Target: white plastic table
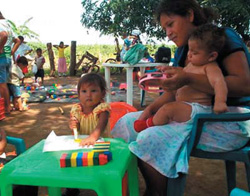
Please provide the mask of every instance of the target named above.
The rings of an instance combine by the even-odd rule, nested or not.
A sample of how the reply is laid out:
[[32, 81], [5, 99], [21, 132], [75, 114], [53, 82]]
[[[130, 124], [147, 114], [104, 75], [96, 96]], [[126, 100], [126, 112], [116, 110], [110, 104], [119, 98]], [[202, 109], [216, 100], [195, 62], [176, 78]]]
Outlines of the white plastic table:
[[[142, 62], [135, 65], [125, 64], [104, 63], [103, 62], [103, 66], [105, 69], [105, 79], [107, 83], [109, 89], [110, 91], [110, 68], [113, 67], [124, 67], [126, 70], [126, 77], [127, 89], [127, 93], [126, 102], [131, 105], [133, 105], [133, 68], [135, 67], [139, 67], [140, 69], [141, 74], [143, 74], [145, 72], [145, 68], [147, 67], [166, 66], [169, 64], [161, 63], [152, 63]], [[107, 102], [111, 102], [111, 94], [109, 93], [108, 92], [106, 98]]]

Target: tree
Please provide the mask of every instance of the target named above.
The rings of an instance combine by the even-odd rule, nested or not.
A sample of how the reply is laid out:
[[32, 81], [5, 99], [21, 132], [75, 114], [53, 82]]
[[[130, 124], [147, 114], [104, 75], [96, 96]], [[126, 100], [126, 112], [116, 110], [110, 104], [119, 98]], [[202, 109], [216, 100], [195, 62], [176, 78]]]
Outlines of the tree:
[[34, 38], [32, 39], [40, 40], [38, 39], [39, 35], [38, 34], [28, 28], [27, 25], [33, 18], [32, 16], [31, 18], [27, 19], [22, 25], [18, 26], [12, 21], [11, 20], [7, 20], [11, 27], [14, 33], [19, 36], [20, 35], [24, 36], [22, 37], [27, 37], [31, 39]]
[[220, 15], [219, 22], [222, 26], [232, 27], [234, 29], [245, 39], [249, 39], [250, 29], [250, 0], [199, 0], [199, 1], [202, 6], [206, 6], [214, 8], [218, 13]]
[[143, 33], [145, 33], [151, 37], [158, 37], [164, 38], [165, 36], [159, 26], [156, 22], [153, 17], [154, 9], [158, 1], [152, 0], [107, 0], [99, 1], [83, 0], [82, 3], [83, 9], [84, 9], [81, 22], [85, 27], [89, 28], [93, 28], [101, 32], [101, 34], [106, 34], [104, 35], [112, 34], [115, 36], [121, 35], [123, 33], [130, 33], [134, 29], [139, 29]]
[[[82, 5], [84, 10], [83, 12], [81, 21], [83, 25], [88, 28], [93, 28], [99, 31], [103, 34], [113, 34], [115, 37], [125, 32], [130, 32], [134, 29], [139, 29], [142, 33], [146, 33], [150, 37], [156, 37], [160, 39], [165, 37], [165, 35], [157, 23], [154, 18], [154, 12], [156, 7], [159, 0], [93, 0], [83, 0]], [[219, 23], [225, 26], [229, 26], [233, 28], [239, 32], [243, 36], [249, 36], [250, 0], [198, 0], [202, 6], [209, 6], [216, 9], [220, 15]]]

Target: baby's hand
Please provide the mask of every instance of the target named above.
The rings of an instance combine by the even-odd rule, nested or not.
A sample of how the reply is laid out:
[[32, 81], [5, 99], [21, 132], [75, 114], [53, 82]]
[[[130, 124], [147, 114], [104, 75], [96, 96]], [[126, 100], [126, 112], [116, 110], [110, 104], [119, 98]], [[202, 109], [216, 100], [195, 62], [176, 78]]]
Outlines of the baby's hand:
[[71, 116], [70, 118], [69, 125], [70, 129], [78, 128], [77, 127], [79, 122], [78, 121], [75, 116]]
[[228, 112], [228, 108], [226, 104], [227, 103], [215, 103], [213, 109], [214, 113], [218, 114], [226, 112]]

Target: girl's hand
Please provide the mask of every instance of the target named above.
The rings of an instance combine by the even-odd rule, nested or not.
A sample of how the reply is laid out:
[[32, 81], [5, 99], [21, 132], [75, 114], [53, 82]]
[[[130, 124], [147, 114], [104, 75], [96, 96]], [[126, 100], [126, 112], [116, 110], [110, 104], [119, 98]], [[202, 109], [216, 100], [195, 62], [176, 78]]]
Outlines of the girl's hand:
[[145, 108], [145, 109], [141, 115], [140, 114], [139, 120], [145, 120], [152, 116], [153, 114], [153, 113], [150, 109], [150, 107], [149, 107]]
[[80, 143], [80, 146], [85, 146], [85, 145], [89, 146], [90, 145], [94, 145], [95, 143], [98, 139], [100, 135], [100, 134], [97, 133], [97, 131], [94, 131], [93, 133], [89, 135], [89, 137], [82, 139]]
[[69, 125], [70, 129], [73, 129], [78, 127], [79, 122], [76, 118], [75, 116], [71, 116], [70, 118]]

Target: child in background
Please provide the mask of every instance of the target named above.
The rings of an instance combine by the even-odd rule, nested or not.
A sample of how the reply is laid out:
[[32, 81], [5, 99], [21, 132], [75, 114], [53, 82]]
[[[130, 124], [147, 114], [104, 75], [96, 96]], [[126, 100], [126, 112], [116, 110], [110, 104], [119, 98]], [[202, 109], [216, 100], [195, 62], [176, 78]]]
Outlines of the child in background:
[[[224, 29], [209, 24], [198, 27], [191, 35], [188, 42], [189, 49], [188, 54], [188, 58], [189, 64], [184, 69], [185, 72], [197, 74], [206, 74], [209, 81], [215, 92], [213, 111], [218, 114], [228, 111], [226, 102], [227, 100], [227, 86], [222, 73], [216, 61], [218, 54], [223, 47], [226, 39]], [[139, 132], [149, 127], [154, 126], [167, 124], [173, 121], [180, 122], [187, 122], [197, 113], [205, 113], [212, 112], [212, 95], [201, 92], [186, 85], [173, 93], [173, 99], [176, 101], [164, 103], [156, 112], [155, 115], [145, 120], [136, 120], [134, 124], [134, 129]]]
[[128, 51], [131, 44], [131, 42], [128, 37], [127, 33], [123, 33], [122, 38], [124, 41], [120, 55], [121, 57], [121, 61], [124, 62], [123, 59], [123, 57], [127, 51]]
[[37, 56], [35, 58], [35, 63], [37, 66], [37, 73], [35, 75], [35, 82], [37, 82], [37, 78], [40, 77], [41, 77], [42, 83], [43, 86], [44, 78], [44, 71], [43, 66], [45, 62], [45, 59], [43, 55], [42, 56], [42, 52], [41, 48], [39, 48], [36, 50]]
[[109, 118], [110, 108], [109, 104], [104, 102], [104, 98], [106, 94], [106, 83], [103, 77], [97, 74], [90, 73], [81, 77], [78, 83], [77, 89], [78, 91], [78, 98], [81, 102], [74, 105], [71, 110], [70, 116], [70, 129], [77, 128], [80, 135], [81, 134], [90, 135], [79, 143], [81, 146], [88, 145], [93, 145], [100, 136], [109, 136]]
[[16, 62], [16, 64], [13, 64], [10, 70], [10, 76], [8, 80], [8, 86], [10, 93], [11, 96], [13, 96], [13, 105], [15, 110], [23, 111], [24, 109], [22, 103], [21, 97], [20, 82], [21, 79], [24, 78], [23, 71], [22, 73], [22, 68], [26, 67], [28, 66], [28, 62], [26, 58], [27, 57], [21, 56], [23, 57], [18, 58]]
[[62, 43], [61, 41], [58, 47], [58, 45], [54, 45], [52, 46], [58, 49], [58, 56], [59, 54], [58, 63], [58, 76], [60, 77], [63, 76], [61, 75], [66, 76], [67, 69], [66, 60], [64, 55], [64, 51], [66, 47], [67, 49], [68, 45], [64, 45], [63, 41]]

